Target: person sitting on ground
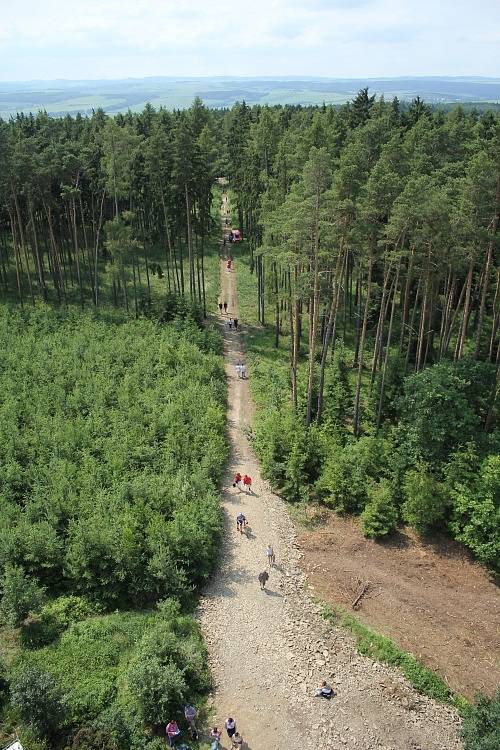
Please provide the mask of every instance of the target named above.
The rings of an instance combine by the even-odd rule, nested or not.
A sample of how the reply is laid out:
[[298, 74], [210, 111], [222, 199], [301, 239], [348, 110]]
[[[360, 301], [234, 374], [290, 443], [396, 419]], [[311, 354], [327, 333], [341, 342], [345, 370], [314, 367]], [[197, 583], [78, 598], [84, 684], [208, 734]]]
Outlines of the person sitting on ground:
[[273, 548], [269, 543], [266, 549], [266, 553], [268, 560], [270, 566], [273, 566], [275, 563], [275, 556]]
[[241, 512], [237, 517], [237, 530], [241, 533], [243, 533], [244, 527], [246, 525], [247, 521], [245, 515]]
[[315, 693], [316, 697], [320, 697], [328, 699], [328, 700], [332, 698], [334, 694], [332, 687], [324, 680], [322, 680], [317, 688]]
[[267, 582], [269, 578], [269, 573], [268, 575], [267, 571], [263, 571], [263, 572], [259, 574], [258, 578], [260, 585], [260, 589], [265, 589], [266, 585]]

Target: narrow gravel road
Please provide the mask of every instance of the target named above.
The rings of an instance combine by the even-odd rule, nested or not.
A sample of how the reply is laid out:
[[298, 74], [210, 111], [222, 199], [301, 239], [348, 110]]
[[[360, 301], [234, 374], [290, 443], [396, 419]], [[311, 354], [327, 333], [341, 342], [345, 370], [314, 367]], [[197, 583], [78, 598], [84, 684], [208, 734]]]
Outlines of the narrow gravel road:
[[[221, 318], [228, 385], [228, 432], [230, 456], [224, 479], [222, 505], [225, 517], [225, 535], [219, 568], [204, 592], [198, 614], [208, 649], [215, 686], [212, 698], [215, 723], [221, 728], [226, 718], [232, 716], [243, 736], [247, 750], [372, 750], [452, 750], [461, 746], [458, 736], [458, 719], [454, 711], [418, 695], [398, 672], [357, 654], [349, 634], [327, 624], [320, 615], [320, 607], [311, 600], [304, 576], [299, 567], [300, 554], [294, 528], [283, 503], [261, 478], [258, 464], [247, 438], [251, 410], [248, 381], [238, 379], [234, 365], [245, 358], [240, 333], [228, 329], [227, 322], [230, 316], [238, 316], [236, 285], [237, 267], [229, 273], [221, 260], [221, 301], [228, 301], [228, 315]], [[330, 701], [314, 698], [314, 689], [322, 677], [330, 681], [337, 695]], [[249, 474], [253, 480], [253, 495], [231, 486], [235, 471]], [[247, 518], [251, 529], [245, 536], [236, 531], [236, 516], [241, 510]], [[269, 542], [274, 546], [277, 567], [268, 568], [265, 548]], [[270, 576], [266, 591], [260, 590], [257, 577], [267, 566]], [[223, 748], [231, 745], [224, 734]]]

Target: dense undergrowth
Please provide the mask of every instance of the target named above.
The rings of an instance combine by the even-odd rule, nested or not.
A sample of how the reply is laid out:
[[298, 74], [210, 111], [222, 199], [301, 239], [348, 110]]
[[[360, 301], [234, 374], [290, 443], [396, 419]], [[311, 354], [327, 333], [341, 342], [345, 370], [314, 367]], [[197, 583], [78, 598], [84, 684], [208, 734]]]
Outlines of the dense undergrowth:
[[156, 731], [175, 714], [178, 718], [185, 699], [200, 703], [209, 684], [204, 648], [195, 622], [189, 615], [199, 587], [211, 572], [218, 545], [221, 525], [217, 488], [226, 455], [225, 428], [225, 384], [218, 334], [200, 327], [180, 309], [170, 309], [171, 324], [159, 324], [146, 319], [132, 321], [116, 311], [85, 314], [75, 310], [55, 311], [41, 304], [32, 309], [2, 307], [0, 314], [0, 543], [2, 643], [1, 693], [3, 737], [17, 731], [27, 747], [110, 748], [156, 747]]

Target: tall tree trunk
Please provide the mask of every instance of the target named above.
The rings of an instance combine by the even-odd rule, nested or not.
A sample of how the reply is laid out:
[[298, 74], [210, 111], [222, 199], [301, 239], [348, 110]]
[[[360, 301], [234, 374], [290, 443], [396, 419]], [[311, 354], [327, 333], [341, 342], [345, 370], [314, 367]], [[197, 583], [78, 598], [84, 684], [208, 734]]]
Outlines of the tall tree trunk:
[[466, 283], [465, 292], [465, 300], [463, 314], [456, 346], [454, 359], [457, 360], [462, 358], [467, 331], [470, 313], [470, 305], [472, 284], [474, 265], [474, 258], [471, 257]]
[[360, 341], [359, 346], [358, 369], [355, 396], [353, 425], [355, 437], [359, 437], [360, 425], [360, 402], [361, 386], [363, 367], [363, 359], [370, 300], [371, 300], [372, 281], [373, 259], [370, 257], [368, 272], [367, 288]]
[[481, 297], [476, 336], [476, 341], [474, 355], [475, 359], [479, 359], [482, 332], [486, 305], [486, 301], [490, 277], [493, 254], [497, 233], [500, 221], [500, 171], [497, 176], [496, 197], [496, 207], [495, 214], [491, 222], [490, 229], [490, 240], [488, 244], [484, 274], [484, 278], [481, 293]]
[[384, 361], [382, 369], [380, 390], [377, 413], [376, 429], [377, 433], [380, 427], [384, 399], [385, 385], [392, 335], [396, 301], [398, 290], [399, 277], [401, 264], [401, 257], [398, 262], [392, 299], [391, 311], [385, 351]]
[[323, 344], [320, 368], [318, 389], [317, 410], [316, 420], [318, 424], [321, 422], [322, 414], [326, 364], [330, 341], [335, 321], [337, 316], [344, 265], [344, 258], [345, 254], [342, 242], [338, 253], [334, 275], [332, 282], [332, 295], [331, 299]]

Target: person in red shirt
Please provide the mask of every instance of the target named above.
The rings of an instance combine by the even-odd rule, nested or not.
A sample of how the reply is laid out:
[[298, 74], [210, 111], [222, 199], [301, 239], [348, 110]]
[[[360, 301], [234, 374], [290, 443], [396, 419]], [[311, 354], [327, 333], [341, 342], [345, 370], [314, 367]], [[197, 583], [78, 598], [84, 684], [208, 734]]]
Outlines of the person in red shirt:
[[237, 472], [234, 477], [233, 487], [237, 487], [240, 488], [240, 484], [242, 479], [241, 473]]
[[251, 487], [252, 481], [251, 477], [246, 474], [245, 475], [243, 478], [243, 483], [245, 487], [250, 494], [251, 491]]

